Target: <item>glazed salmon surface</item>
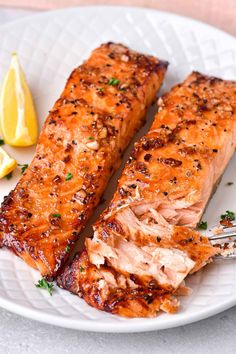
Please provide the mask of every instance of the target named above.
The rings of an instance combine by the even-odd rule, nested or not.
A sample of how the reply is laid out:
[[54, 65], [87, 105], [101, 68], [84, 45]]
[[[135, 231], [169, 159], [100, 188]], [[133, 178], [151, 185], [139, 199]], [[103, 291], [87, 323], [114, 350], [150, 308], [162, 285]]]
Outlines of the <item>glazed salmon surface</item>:
[[[121, 205], [132, 201], [132, 205], [135, 209], [136, 214], [141, 215], [151, 207], [160, 213], [169, 223], [191, 227], [195, 227], [199, 221], [209, 199], [224, 170], [233, 154], [236, 142], [236, 83], [205, 76], [194, 72], [181, 84], [174, 87], [169, 94], [164, 95], [158, 102], [159, 109], [155, 120], [148, 134], [141, 139], [135, 146], [131, 157], [121, 178], [115, 195], [111, 204], [112, 209]], [[136, 180], [136, 187], [129, 187]]]
[[41, 133], [33, 160], [13, 191], [7, 196], [2, 204], [0, 216], [0, 243], [14, 252], [32, 266], [38, 269], [42, 275], [52, 280], [68, 256], [74, 243], [78, 238], [93, 210], [98, 203], [112, 173], [118, 168], [123, 151], [135, 133], [143, 123], [147, 109], [151, 105], [162, 82], [167, 68], [167, 63], [150, 56], [137, 53], [120, 44], [107, 43], [94, 50], [89, 59], [72, 72], [61, 95], [50, 112], [46, 120]]
[[176, 86], [158, 101], [158, 112], [150, 131], [136, 143], [120, 179], [114, 196], [109, 206], [94, 226], [94, 238], [86, 240], [86, 246], [81, 255], [77, 255], [72, 264], [65, 269], [58, 279], [58, 285], [82, 297], [91, 305], [102, 310], [128, 317], [153, 317], [160, 310], [175, 313], [180, 305], [175, 295], [188, 292], [184, 284], [186, 276], [197, 271], [207, 264], [219, 250], [211, 245], [207, 239], [191, 229], [196, 226], [216, 185], [235, 149], [236, 139], [236, 82], [227, 81], [193, 72], [183, 83]]

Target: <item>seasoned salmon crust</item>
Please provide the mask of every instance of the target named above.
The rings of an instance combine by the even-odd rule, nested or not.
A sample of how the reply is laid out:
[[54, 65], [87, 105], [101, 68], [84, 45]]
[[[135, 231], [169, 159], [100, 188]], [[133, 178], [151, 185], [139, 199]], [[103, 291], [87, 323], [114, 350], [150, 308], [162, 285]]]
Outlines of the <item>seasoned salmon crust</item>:
[[94, 237], [86, 240], [85, 248], [81, 255], [77, 255], [73, 261], [58, 278], [58, 285], [82, 297], [91, 305], [102, 310], [128, 317], [153, 317], [160, 310], [171, 312], [176, 312], [180, 304], [174, 295], [187, 292], [184, 283], [186, 276], [197, 271], [207, 264], [218, 251], [207, 239], [191, 229], [198, 223], [216, 184], [228, 163], [235, 149], [236, 143], [236, 82], [227, 81], [193, 72], [184, 82], [174, 87], [158, 101], [158, 111], [149, 132], [136, 143], [119, 181], [116, 192], [109, 206], [94, 225]]
[[33, 160], [13, 191], [7, 196], [2, 204], [0, 215], [0, 242], [1, 246], [7, 247], [33, 267], [39, 270], [41, 274], [49, 279], [53, 279], [62, 265], [66, 260], [74, 243], [78, 238], [93, 210], [97, 205], [111, 175], [116, 170], [120, 163], [120, 158], [125, 148], [135, 133], [143, 123], [147, 109], [155, 99], [156, 94], [162, 83], [167, 67], [167, 63], [150, 56], [137, 53], [120, 44], [107, 43], [94, 50], [90, 58], [72, 72], [61, 95], [50, 112], [45, 122], [41, 133]]

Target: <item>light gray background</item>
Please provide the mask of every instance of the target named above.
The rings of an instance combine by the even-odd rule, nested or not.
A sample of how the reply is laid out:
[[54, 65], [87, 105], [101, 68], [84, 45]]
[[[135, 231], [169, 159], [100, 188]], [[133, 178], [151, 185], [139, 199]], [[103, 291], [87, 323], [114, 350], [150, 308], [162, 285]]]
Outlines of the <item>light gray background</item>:
[[[118, 353], [139, 354], [147, 354], [152, 353], [165, 354], [169, 353], [174, 354], [206, 354], [210, 353], [223, 354], [236, 354], [236, 307], [211, 318], [194, 324], [164, 331], [132, 334], [99, 334], [88, 332], [82, 332], [51, 326], [30, 320], [0, 309], [0, 354], [15, 354], [40, 353], [59, 354], [63, 353], [78, 354], [84, 354], [88, 353], [99, 354], [114, 354]], [[23, 16], [25, 16], [35, 13], [32, 11], [12, 10], [4, 8], [0, 8], [0, 25]]]

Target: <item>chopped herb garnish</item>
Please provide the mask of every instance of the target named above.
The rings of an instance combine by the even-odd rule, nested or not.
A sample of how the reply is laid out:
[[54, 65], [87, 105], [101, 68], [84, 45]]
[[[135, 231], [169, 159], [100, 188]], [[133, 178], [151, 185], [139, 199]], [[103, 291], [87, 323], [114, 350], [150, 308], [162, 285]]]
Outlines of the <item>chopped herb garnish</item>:
[[94, 138], [95, 137], [91, 136], [87, 138], [90, 140], [94, 140]]
[[13, 174], [13, 172], [11, 172], [4, 177], [8, 180], [10, 180], [12, 178]]
[[52, 216], [57, 218], [61, 218], [61, 214], [57, 213], [53, 213], [55, 214], [52, 214]]
[[83, 266], [80, 266], [80, 272], [83, 272], [85, 269]]
[[110, 85], [115, 86], [119, 84], [120, 82], [121, 81], [113, 77], [109, 80], [108, 85]]
[[4, 145], [5, 143], [3, 139], [0, 139], [0, 146]]
[[70, 171], [66, 176], [65, 180], [68, 181], [72, 179], [73, 175]]
[[207, 223], [207, 222], [202, 221], [198, 223], [197, 228], [199, 229], [206, 230], [208, 226]]
[[226, 185], [229, 186], [233, 185], [235, 183], [233, 182], [227, 182]]
[[104, 92], [104, 88], [102, 87], [97, 89], [99, 90], [99, 91], [103, 93]]
[[221, 220], [228, 220], [232, 221], [235, 220], [235, 213], [231, 211], [227, 210], [226, 213], [221, 215]]
[[67, 245], [65, 250], [68, 254], [70, 251], [70, 247], [68, 246]]
[[53, 287], [54, 285], [53, 284], [48, 282], [45, 278], [43, 278], [39, 280], [37, 284], [34, 285], [38, 288], [45, 289], [46, 289], [52, 297]]
[[28, 167], [28, 164], [19, 164], [17, 165], [21, 167], [21, 173], [23, 174]]

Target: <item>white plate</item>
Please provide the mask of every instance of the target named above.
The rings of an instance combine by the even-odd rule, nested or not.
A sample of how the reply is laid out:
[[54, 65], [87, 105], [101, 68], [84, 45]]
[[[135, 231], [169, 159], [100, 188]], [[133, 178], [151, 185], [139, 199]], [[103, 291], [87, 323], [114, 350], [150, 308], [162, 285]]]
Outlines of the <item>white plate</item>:
[[[0, 28], [0, 80], [9, 64], [10, 52], [17, 51], [25, 71], [34, 96], [41, 126], [47, 113], [60, 93], [71, 70], [88, 57], [92, 49], [109, 40], [121, 42], [139, 51], [153, 54], [169, 61], [170, 65], [163, 89], [168, 90], [172, 84], [179, 82], [192, 70], [197, 70], [226, 78], [236, 79], [236, 42], [234, 38], [218, 30], [190, 19], [155, 11], [135, 8], [107, 7], [85, 7], [45, 13], [11, 23]], [[37, 289], [34, 285], [41, 276], [8, 251], [0, 250], [0, 306], [19, 314], [44, 322], [75, 329], [105, 332], [136, 332], [168, 328], [181, 325], [202, 319], [224, 310], [236, 304], [236, 263], [230, 261], [212, 264], [201, 272], [189, 278], [188, 283], [193, 289], [192, 295], [183, 299], [180, 313], [173, 315], [162, 314], [153, 319], [127, 319], [100, 312], [90, 307], [80, 298], [60, 289], [56, 288], [52, 297], [45, 291]], [[230, 164], [216, 193], [209, 204], [204, 218], [213, 225], [227, 208], [236, 211], [236, 158]], [[21, 163], [30, 162], [34, 149], [16, 149], [6, 148]], [[10, 181], [4, 180], [0, 181], [0, 199], [12, 189], [20, 176], [19, 170]], [[107, 198], [109, 198], [116, 184], [117, 174], [111, 182]], [[226, 181], [235, 181], [233, 186], [225, 186]], [[153, 115], [153, 110], [149, 115], [149, 125]], [[139, 134], [144, 134], [147, 125]], [[86, 234], [91, 231], [87, 229]]]

